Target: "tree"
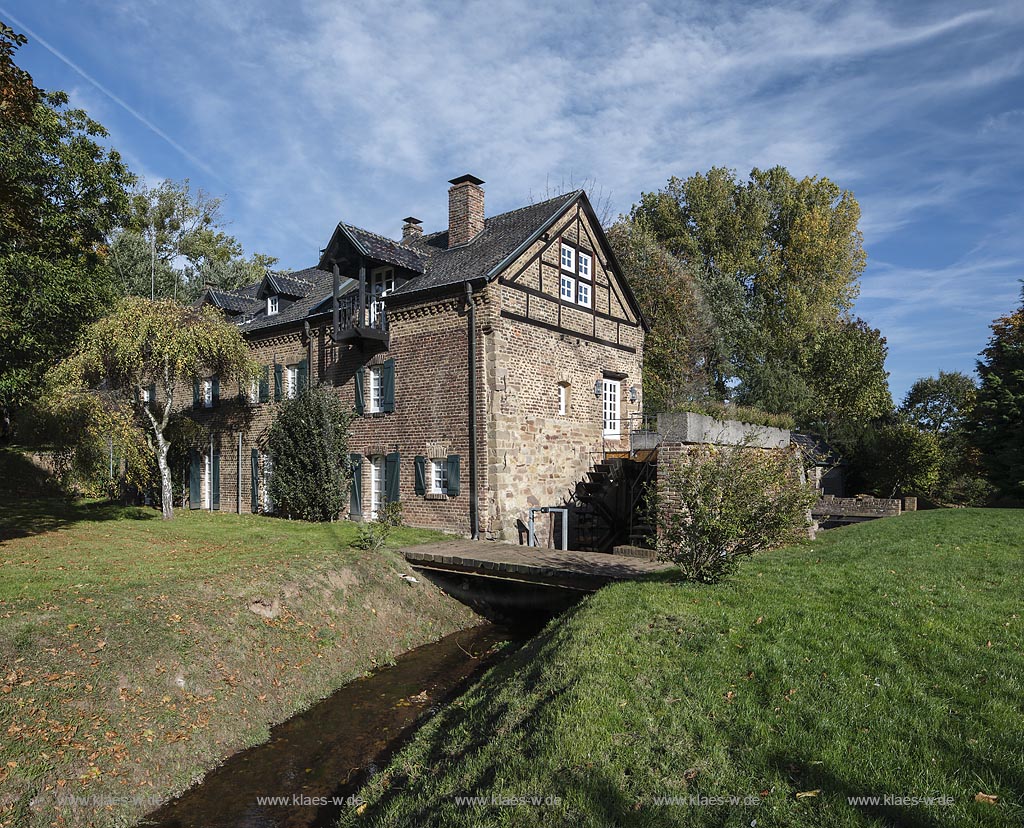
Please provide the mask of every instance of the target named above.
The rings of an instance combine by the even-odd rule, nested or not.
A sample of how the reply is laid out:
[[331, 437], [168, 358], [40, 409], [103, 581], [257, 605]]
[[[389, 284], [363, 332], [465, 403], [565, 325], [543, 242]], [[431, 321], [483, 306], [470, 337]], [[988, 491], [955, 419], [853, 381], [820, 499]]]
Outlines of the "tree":
[[82, 329], [109, 308], [112, 296], [106, 267], [105, 237], [127, 215], [128, 193], [134, 179], [117, 152], [100, 144], [108, 133], [83, 111], [67, 108], [68, 97], [62, 92], [45, 93], [35, 88], [29, 75], [15, 66], [12, 56], [25, 39], [4, 26], [0, 30], [0, 108], [0, 264], [0, 353], [0, 410], [9, 411], [22, 405], [39, 390], [44, 373], [63, 355]]
[[894, 417], [874, 424], [859, 452], [866, 476], [879, 496], [892, 498], [900, 494], [928, 494], [939, 481], [942, 454], [938, 436], [931, 432], [921, 430], [913, 423], [901, 417]]
[[[151, 301], [135, 297], [122, 300], [112, 313], [89, 326], [74, 353], [56, 366], [49, 377], [49, 398], [55, 407], [78, 395], [100, 401], [95, 407], [118, 412], [124, 418], [129, 415], [144, 435], [159, 469], [163, 518], [173, 518], [173, 491], [168, 455], [171, 448], [167, 433], [174, 411], [174, 393], [183, 385], [209, 372], [223, 379], [235, 377], [246, 388], [257, 371], [248, 354], [248, 348], [237, 327], [224, 320], [215, 308], [183, 306], [170, 300]], [[144, 396], [151, 385], [157, 387], [157, 400], [147, 403]]]
[[801, 478], [798, 456], [776, 451], [766, 451], [740, 445], [698, 447], [686, 453], [660, 477], [658, 494], [653, 508], [658, 529], [657, 546], [659, 556], [676, 564], [688, 579], [715, 583], [733, 571], [740, 559], [780, 544], [806, 523], [807, 513], [817, 494]]
[[971, 417], [977, 397], [977, 386], [971, 377], [961, 372], [940, 372], [938, 377], [920, 378], [911, 386], [901, 405], [901, 411], [922, 429], [941, 434], [947, 434], [963, 428]]
[[1005, 496], [1024, 499], [1024, 304], [1013, 313], [997, 320], [991, 325], [992, 335], [977, 365], [980, 381], [972, 426], [973, 441], [980, 451], [991, 482]]
[[644, 193], [630, 215], [634, 220], [642, 217], [661, 243], [700, 276], [702, 293], [710, 309], [719, 343], [714, 352], [722, 357], [713, 368], [718, 394], [725, 395], [735, 378], [740, 380], [739, 395], [746, 402], [775, 410], [789, 404], [787, 396], [764, 397], [784, 377], [796, 393], [809, 381], [804, 370], [817, 333], [844, 321], [858, 292], [865, 256], [858, 224], [860, 211], [855, 197], [826, 178], [795, 178], [781, 166], [766, 170], [753, 169], [747, 182], [738, 181], [733, 171], [717, 167], [684, 180], [672, 177], [663, 191]]
[[137, 186], [132, 196], [130, 214], [124, 225], [116, 228], [109, 237], [110, 261], [117, 288], [121, 294], [191, 301], [197, 297], [207, 282], [230, 290], [259, 280], [276, 259], [259, 253], [246, 260], [237, 239], [225, 233], [220, 200], [201, 190], [193, 191], [187, 179], [181, 182], [166, 180], [153, 187]]
[[295, 398], [285, 401], [280, 407], [268, 433], [267, 447], [274, 464], [274, 472], [270, 484], [270, 494], [279, 511], [287, 515], [311, 521], [333, 520], [340, 514], [351, 475], [348, 462], [348, 432], [353, 415], [341, 402], [337, 394], [322, 385], [301, 391]]
[[643, 220], [620, 219], [609, 231], [608, 236], [617, 258], [651, 328], [644, 345], [644, 401], [649, 411], [671, 411], [689, 401], [705, 399], [709, 394], [711, 379], [710, 366], [718, 360], [712, 352], [715, 342], [710, 319], [697, 280], [681, 261], [662, 247]]

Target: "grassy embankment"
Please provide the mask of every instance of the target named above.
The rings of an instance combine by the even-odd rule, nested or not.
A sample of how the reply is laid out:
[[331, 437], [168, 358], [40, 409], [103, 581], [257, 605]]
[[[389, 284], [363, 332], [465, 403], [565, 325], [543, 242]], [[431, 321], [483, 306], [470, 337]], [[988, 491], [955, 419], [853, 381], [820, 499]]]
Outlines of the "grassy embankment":
[[[826, 533], [818, 540], [761, 556], [746, 563], [734, 580], [720, 586], [627, 583], [604, 589], [556, 622], [428, 725], [362, 793], [368, 807], [348, 816], [354, 826], [525, 826], [1006, 826], [1023, 824], [1024, 801], [1024, 511], [961, 510], [912, 514]], [[951, 797], [951, 804], [849, 804], [848, 796]], [[560, 798], [560, 804], [464, 805], [455, 796]], [[713, 804], [717, 796], [740, 797], [740, 804]], [[979, 792], [1000, 797], [995, 804], [974, 801]], [[682, 797], [673, 805], [656, 798]]]
[[[33, 468], [13, 451], [1, 451], [0, 484], [0, 826], [129, 824], [157, 802], [183, 789], [223, 757], [267, 738], [270, 723], [281, 721], [346, 682], [403, 651], [473, 623], [473, 614], [426, 582], [410, 584], [398, 577], [405, 565], [395, 552], [367, 553], [349, 548], [356, 532], [352, 524], [315, 525], [251, 516], [183, 512], [167, 523], [153, 510], [46, 498]], [[392, 546], [439, 538], [437, 533], [402, 528], [392, 536]]]

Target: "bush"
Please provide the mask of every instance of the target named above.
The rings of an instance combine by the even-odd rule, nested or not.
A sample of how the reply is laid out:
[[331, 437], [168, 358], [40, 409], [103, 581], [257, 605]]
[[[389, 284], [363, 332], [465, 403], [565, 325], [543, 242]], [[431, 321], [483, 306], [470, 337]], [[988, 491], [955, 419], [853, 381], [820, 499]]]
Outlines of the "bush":
[[763, 451], [740, 445], [723, 447], [713, 446], [702, 447], [687, 453], [659, 479], [659, 490], [652, 505], [659, 534], [655, 542], [659, 558], [675, 563], [687, 579], [710, 583], [718, 582], [733, 571], [741, 558], [778, 545], [796, 535], [799, 529], [806, 526], [808, 511], [816, 496], [813, 488], [803, 481], [797, 455]]
[[287, 516], [312, 521], [334, 520], [343, 508], [351, 474], [348, 463], [348, 432], [352, 417], [332, 390], [318, 385], [282, 403], [268, 434], [267, 447], [273, 462], [273, 474], [270, 481], [270, 494], [279, 512]]
[[400, 502], [392, 502], [385, 505], [379, 512], [377, 517], [374, 521], [360, 525], [358, 529], [358, 536], [352, 545], [358, 549], [376, 551], [383, 548], [392, 530], [403, 524], [403, 517], [402, 506]]
[[718, 402], [713, 400], [687, 402], [676, 406], [673, 410], [704, 415], [720, 420], [734, 420], [749, 424], [789, 430], [795, 428], [796, 422], [794, 418], [787, 414], [774, 414], [755, 407]]

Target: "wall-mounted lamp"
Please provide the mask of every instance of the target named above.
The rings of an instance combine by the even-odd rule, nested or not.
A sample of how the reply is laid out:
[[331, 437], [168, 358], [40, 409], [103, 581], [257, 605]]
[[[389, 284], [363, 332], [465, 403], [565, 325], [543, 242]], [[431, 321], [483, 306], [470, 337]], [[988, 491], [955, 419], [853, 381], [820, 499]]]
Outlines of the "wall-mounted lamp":
[[594, 389], [594, 394], [596, 398], [600, 399], [603, 394], [603, 379], [599, 379], [595, 382]]
[[630, 387], [629, 392], [629, 399], [631, 403], [636, 403], [639, 395], [638, 389], [635, 385]]

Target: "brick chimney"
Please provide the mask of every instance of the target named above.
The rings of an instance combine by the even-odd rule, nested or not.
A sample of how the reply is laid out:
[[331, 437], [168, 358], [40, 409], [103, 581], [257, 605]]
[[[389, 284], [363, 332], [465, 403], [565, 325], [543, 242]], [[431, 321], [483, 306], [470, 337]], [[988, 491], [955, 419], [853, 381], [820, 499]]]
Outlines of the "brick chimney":
[[404, 223], [402, 229], [402, 243], [406, 244], [414, 242], [420, 239], [423, 234], [422, 221], [415, 217], [410, 216], [403, 219]]
[[477, 236], [484, 228], [484, 192], [481, 186], [484, 181], [472, 175], [468, 174], [450, 180], [449, 199], [449, 227], [448, 244], [449, 248], [465, 244]]

